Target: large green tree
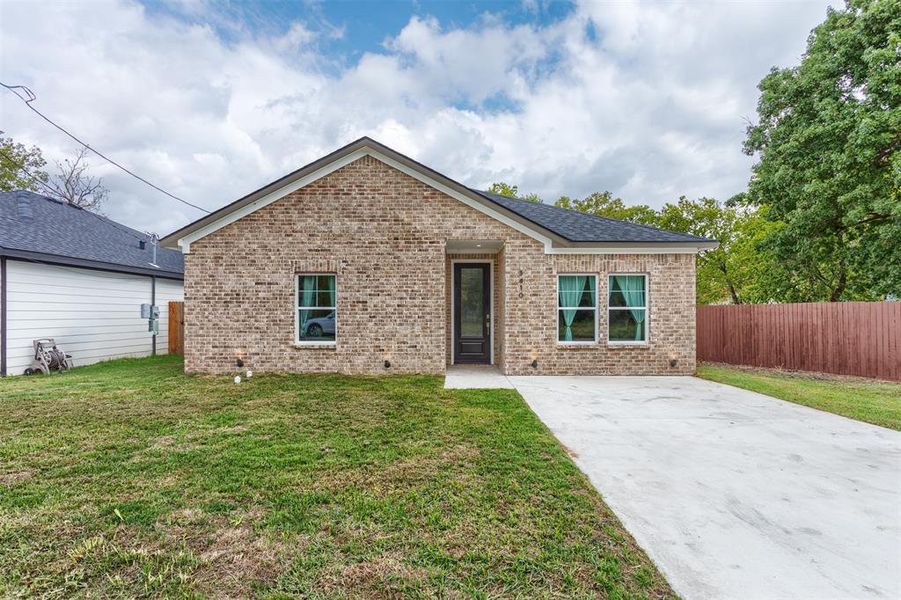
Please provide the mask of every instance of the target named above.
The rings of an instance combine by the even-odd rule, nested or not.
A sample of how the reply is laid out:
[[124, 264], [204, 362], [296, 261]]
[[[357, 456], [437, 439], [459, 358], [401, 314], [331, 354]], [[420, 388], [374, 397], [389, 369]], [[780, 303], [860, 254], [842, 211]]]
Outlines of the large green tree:
[[779, 224], [765, 220], [763, 211], [734, 206], [734, 202], [725, 206], [713, 198], [688, 199], [682, 196], [677, 202], [664, 205], [656, 215], [653, 224], [660, 228], [718, 240], [720, 245], [715, 249], [702, 252], [697, 256], [697, 299], [700, 304], [730, 302], [735, 304], [765, 302], [774, 298], [776, 293], [772, 285], [779, 280], [782, 270], [775, 264], [772, 256], [760, 249], [760, 241], [779, 228]]
[[41, 186], [39, 182], [44, 182], [48, 181], [48, 174], [43, 169], [46, 163], [39, 148], [35, 146], [28, 148], [21, 143], [17, 143], [11, 138], [0, 137], [0, 191], [27, 190], [40, 191]]
[[779, 300], [810, 300], [878, 299], [886, 294], [901, 294], [901, 160], [898, 150], [901, 143], [901, 4], [896, 0], [850, 0], [842, 10], [829, 10], [825, 21], [811, 32], [805, 54], [797, 67], [773, 70], [759, 83], [758, 123], [748, 128], [744, 151], [758, 156], [745, 200], [749, 205], [765, 207], [768, 220], [785, 223], [768, 234], [764, 247], [775, 255], [791, 280]]

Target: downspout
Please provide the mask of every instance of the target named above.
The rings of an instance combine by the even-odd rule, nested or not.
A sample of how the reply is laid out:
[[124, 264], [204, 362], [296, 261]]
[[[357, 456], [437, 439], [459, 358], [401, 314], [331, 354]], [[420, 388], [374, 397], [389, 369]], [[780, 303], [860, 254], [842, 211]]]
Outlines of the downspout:
[[[156, 277], [152, 275], [151, 280], [151, 311], [156, 304], [155, 299]], [[157, 335], [156, 331], [153, 331], [152, 338], [152, 356], [156, 356], [157, 352]], [[153, 313], [151, 312], [151, 318], [153, 318]]]
[[7, 275], [7, 258], [4, 256], [0, 258], [0, 377], [5, 377], [7, 374]]

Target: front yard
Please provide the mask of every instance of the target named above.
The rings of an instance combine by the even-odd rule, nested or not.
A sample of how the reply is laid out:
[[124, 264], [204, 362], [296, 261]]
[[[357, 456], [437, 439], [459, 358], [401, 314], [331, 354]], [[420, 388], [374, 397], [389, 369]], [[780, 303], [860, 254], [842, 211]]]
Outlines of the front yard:
[[177, 357], [108, 362], [57, 376], [0, 379], [0, 596], [117, 596], [316, 597], [670, 597], [670, 588], [561, 448], [514, 390], [443, 390], [441, 377], [354, 378], [338, 376], [264, 375], [236, 386], [229, 377], [184, 376]]
[[901, 431], [901, 383], [896, 383], [858, 378], [806, 373], [790, 372], [707, 363], [698, 366], [698, 377], [746, 389], [858, 420]]

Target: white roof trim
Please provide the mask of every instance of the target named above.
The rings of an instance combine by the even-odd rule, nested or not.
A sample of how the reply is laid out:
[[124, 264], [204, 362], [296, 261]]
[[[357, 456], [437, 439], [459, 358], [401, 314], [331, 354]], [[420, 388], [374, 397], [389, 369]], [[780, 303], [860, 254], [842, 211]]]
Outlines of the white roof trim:
[[184, 254], [190, 253], [191, 244], [248, 215], [312, 183], [365, 156], [370, 156], [453, 198], [503, 224], [543, 244], [545, 254], [694, 254], [717, 245], [708, 243], [671, 245], [666, 243], [633, 245], [596, 243], [591, 246], [555, 246], [553, 239], [532, 227], [486, 205], [465, 194], [446, 185], [428, 175], [397, 160], [370, 146], [364, 146], [326, 164], [318, 169], [284, 185], [245, 205], [177, 239], [177, 244]]
[[371, 148], [362, 148], [325, 165], [317, 170], [282, 187], [216, 220], [181, 238], [177, 242], [183, 253], [188, 253], [192, 243], [304, 187], [365, 156], [370, 156], [400, 171], [518, 231], [544, 244], [546, 249], [551, 247], [552, 240], [502, 214], [493, 210], [423, 174]]
[[191, 243], [209, 235], [230, 224], [300, 189], [368, 154], [368, 149], [360, 149], [338, 159], [305, 176], [287, 184], [244, 206], [218, 219], [183, 237], [178, 239], [178, 244], [184, 254], [189, 252]]
[[624, 246], [610, 246], [602, 247], [598, 246], [586, 247], [545, 247], [545, 254], [696, 254], [701, 251], [715, 248], [715, 246], [690, 246], [674, 247], [671, 245], [660, 244], [658, 245], [652, 245], [636, 247]]

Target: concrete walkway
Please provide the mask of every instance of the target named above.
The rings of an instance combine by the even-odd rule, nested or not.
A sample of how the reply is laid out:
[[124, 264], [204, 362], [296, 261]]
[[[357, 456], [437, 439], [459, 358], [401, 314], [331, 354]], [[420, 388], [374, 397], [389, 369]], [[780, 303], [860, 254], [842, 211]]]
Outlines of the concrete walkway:
[[495, 389], [500, 388], [513, 389], [512, 385], [506, 376], [501, 373], [496, 367], [488, 365], [454, 365], [447, 368], [444, 387], [450, 389]]
[[901, 598], [901, 433], [727, 386], [689, 377], [509, 377], [511, 382], [562, 443], [575, 453], [575, 459], [639, 543], [661, 569], [677, 592], [686, 599], [711, 598], [777, 599]]

